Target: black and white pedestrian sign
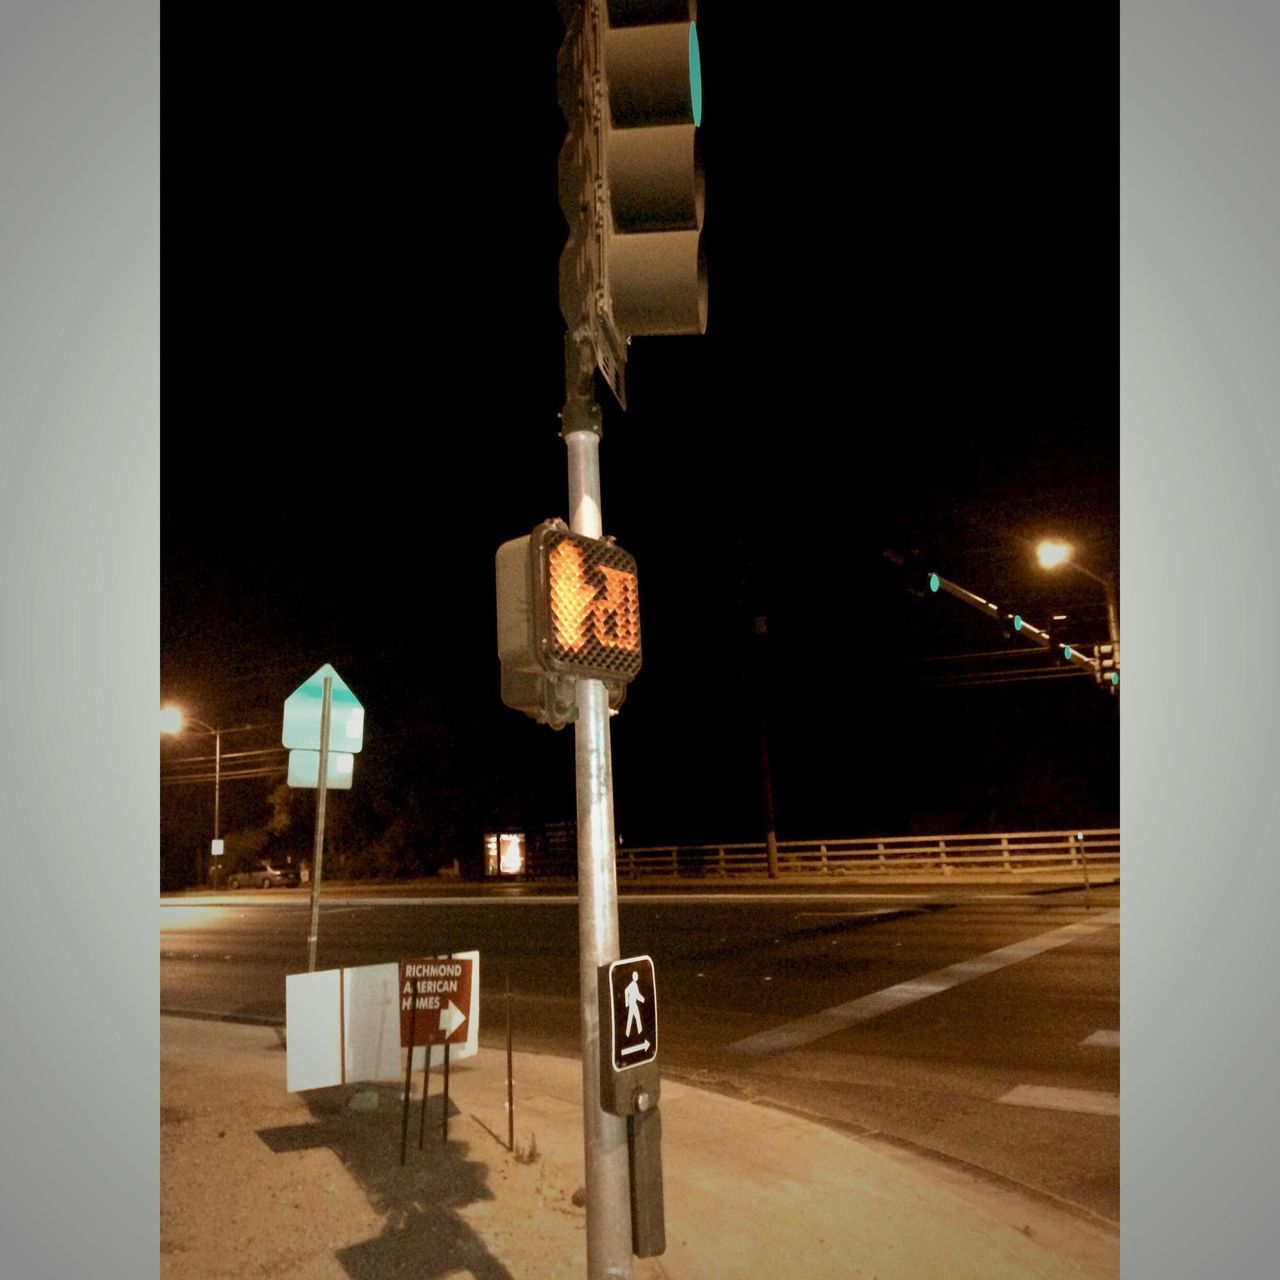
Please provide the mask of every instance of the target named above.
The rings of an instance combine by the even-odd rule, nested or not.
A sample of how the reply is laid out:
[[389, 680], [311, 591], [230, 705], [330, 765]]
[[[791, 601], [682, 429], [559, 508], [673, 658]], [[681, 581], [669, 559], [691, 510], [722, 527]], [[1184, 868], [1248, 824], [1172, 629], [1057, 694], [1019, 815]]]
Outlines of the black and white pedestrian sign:
[[652, 959], [648, 955], [617, 960], [610, 964], [608, 975], [611, 1015], [611, 1058], [614, 1071], [621, 1071], [653, 1061], [657, 1054], [657, 1010], [655, 973]]

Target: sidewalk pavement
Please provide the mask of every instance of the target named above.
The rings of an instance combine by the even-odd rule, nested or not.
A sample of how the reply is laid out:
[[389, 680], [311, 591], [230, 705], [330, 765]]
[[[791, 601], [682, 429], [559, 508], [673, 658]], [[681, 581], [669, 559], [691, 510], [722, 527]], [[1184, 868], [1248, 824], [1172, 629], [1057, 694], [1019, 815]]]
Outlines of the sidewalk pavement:
[[[581, 1065], [573, 1059], [517, 1052], [514, 1059], [515, 1153], [508, 1151], [506, 1054], [486, 1047], [451, 1069], [448, 1144], [441, 1139], [442, 1081], [433, 1070], [421, 1150], [421, 1071], [413, 1079], [406, 1162], [400, 1165], [404, 1081], [287, 1093], [284, 1028], [161, 1017], [161, 1276], [168, 1280], [298, 1276], [313, 1280], [587, 1280], [582, 1137]], [[962, 1169], [776, 1110], [664, 1080], [661, 1097], [667, 1247], [662, 1257], [633, 1260], [632, 1280], [857, 1280], [1110, 1280], [1120, 1274], [1117, 1231]]]

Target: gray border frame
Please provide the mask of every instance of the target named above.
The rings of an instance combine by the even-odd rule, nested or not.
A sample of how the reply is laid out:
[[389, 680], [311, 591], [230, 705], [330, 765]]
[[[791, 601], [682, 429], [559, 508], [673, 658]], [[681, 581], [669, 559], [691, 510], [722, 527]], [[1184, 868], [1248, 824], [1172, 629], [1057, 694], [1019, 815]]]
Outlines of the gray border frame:
[[1121, 762], [1125, 869], [1122, 948], [1121, 1257], [1125, 1279], [1271, 1276], [1278, 1268], [1274, 1232], [1277, 1153], [1275, 904], [1280, 894], [1273, 795], [1280, 688], [1270, 651], [1277, 611], [1274, 576], [1280, 472], [1280, 360], [1276, 355], [1280, 326], [1280, 162], [1274, 137], [1280, 113], [1280, 7], [1264, 3], [1125, 0], [1121, 5], [1121, 509], [1126, 631]]
[[159, 5], [131, 0], [10, 0], [0, 8], [0, 513], [4, 627], [0, 639], [8, 690], [0, 783], [0, 836], [5, 854], [4, 981], [0, 986], [5, 1172], [0, 1218], [6, 1273], [31, 1277], [155, 1275], [159, 1267], [159, 950], [156, 937], [158, 768], [156, 726], [159, 643]]
[[[0, 394], [5, 670], [12, 690], [0, 787], [11, 906], [3, 933], [8, 972], [27, 976], [2, 985], [8, 1175], [0, 1219], [8, 1267], [25, 1276], [153, 1274], [158, 1268], [158, 954], [154, 929], [157, 776], [154, 713], [158, 660], [159, 238], [159, 5], [128, 0], [10, 0], [0, 13], [0, 262]], [[1271, 801], [1280, 692], [1271, 653], [1280, 368], [1276, 355], [1280, 181], [1273, 126], [1280, 113], [1280, 13], [1266, 3], [1124, 0], [1120, 7], [1122, 110], [1122, 503], [1126, 633], [1122, 763], [1126, 852], [1122, 1149], [1125, 1278], [1272, 1275], [1276, 1138], [1273, 903], [1279, 886]], [[111, 751], [89, 750], [108, 731]]]

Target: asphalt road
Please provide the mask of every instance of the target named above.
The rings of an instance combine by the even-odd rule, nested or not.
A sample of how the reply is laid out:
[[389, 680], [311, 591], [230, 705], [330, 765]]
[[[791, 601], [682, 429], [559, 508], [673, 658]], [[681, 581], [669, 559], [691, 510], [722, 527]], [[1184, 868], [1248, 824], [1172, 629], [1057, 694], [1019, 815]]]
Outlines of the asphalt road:
[[[755, 888], [747, 890], [625, 893], [619, 907], [622, 955], [650, 954], [658, 973], [660, 1058], [665, 1075], [804, 1113], [967, 1165], [1114, 1222], [1119, 1218], [1119, 889], [1094, 889], [1090, 908], [1079, 891], [919, 886], [885, 894], [852, 887], [819, 890]], [[505, 1045], [506, 983], [510, 979], [513, 1036], [518, 1049], [578, 1055], [577, 902], [563, 891], [458, 891], [418, 897], [356, 894], [326, 885], [316, 968], [378, 963], [413, 955], [477, 949], [481, 952], [481, 1047]], [[286, 974], [307, 969], [308, 897], [304, 890], [165, 900], [161, 908], [161, 997], [164, 1010], [284, 1020]]]

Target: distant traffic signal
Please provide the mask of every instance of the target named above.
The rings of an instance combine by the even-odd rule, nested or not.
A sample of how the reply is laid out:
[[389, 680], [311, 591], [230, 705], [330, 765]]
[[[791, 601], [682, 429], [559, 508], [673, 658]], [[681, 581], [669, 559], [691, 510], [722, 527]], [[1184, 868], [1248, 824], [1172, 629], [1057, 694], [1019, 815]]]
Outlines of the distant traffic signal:
[[[1052, 644], [1050, 633], [1028, 622], [1020, 613], [1005, 613], [994, 603], [945, 578], [935, 572], [927, 574], [928, 591], [934, 594], [944, 592], [963, 602], [983, 615], [1001, 624], [1011, 623], [1013, 632], [1047, 650]], [[1114, 693], [1119, 682], [1119, 643], [1095, 645], [1093, 657], [1070, 644], [1058, 643], [1064, 661], [1073, 666], [1082, 668], [1092, 673], [1099, 684]], [[887, 552], [886, 557], [902, 568], [902, 558]]]
[[694, 334], [705, 332], [707, 293], [702, 237], [704, 190], [698, 129], [702, 107], [701, 64], [693, 0], [561, 0], [567, 29], [559, 57], [560, 103], [569, 128], [560, 157], [561, 205], [570, 229], [561, 261], [561, 305], [571, 336], [586, 328], [600, 369], [625, 408], [625, 347], [632, 336]]
[[1098, 666], [1097, 676], [1100, 683], [1114, 687], [1119, 684], [1119, 669], [1120, 661], [1119, 644], [1098, 644], [1096, 651]]
[[576, 677], [600, 679], [608, 686], [610, 707], [617, 708], [625, 696], [626, 685], [640, 671], [641, 651], [637, 573], [634, 558], [610, 541], [572, 533], [560, 520], [541, 523], [532, 533], [503, 544], [496, 555], [498, 649], [502, 670], [503, 703], [557, 729], [577, 719]]

